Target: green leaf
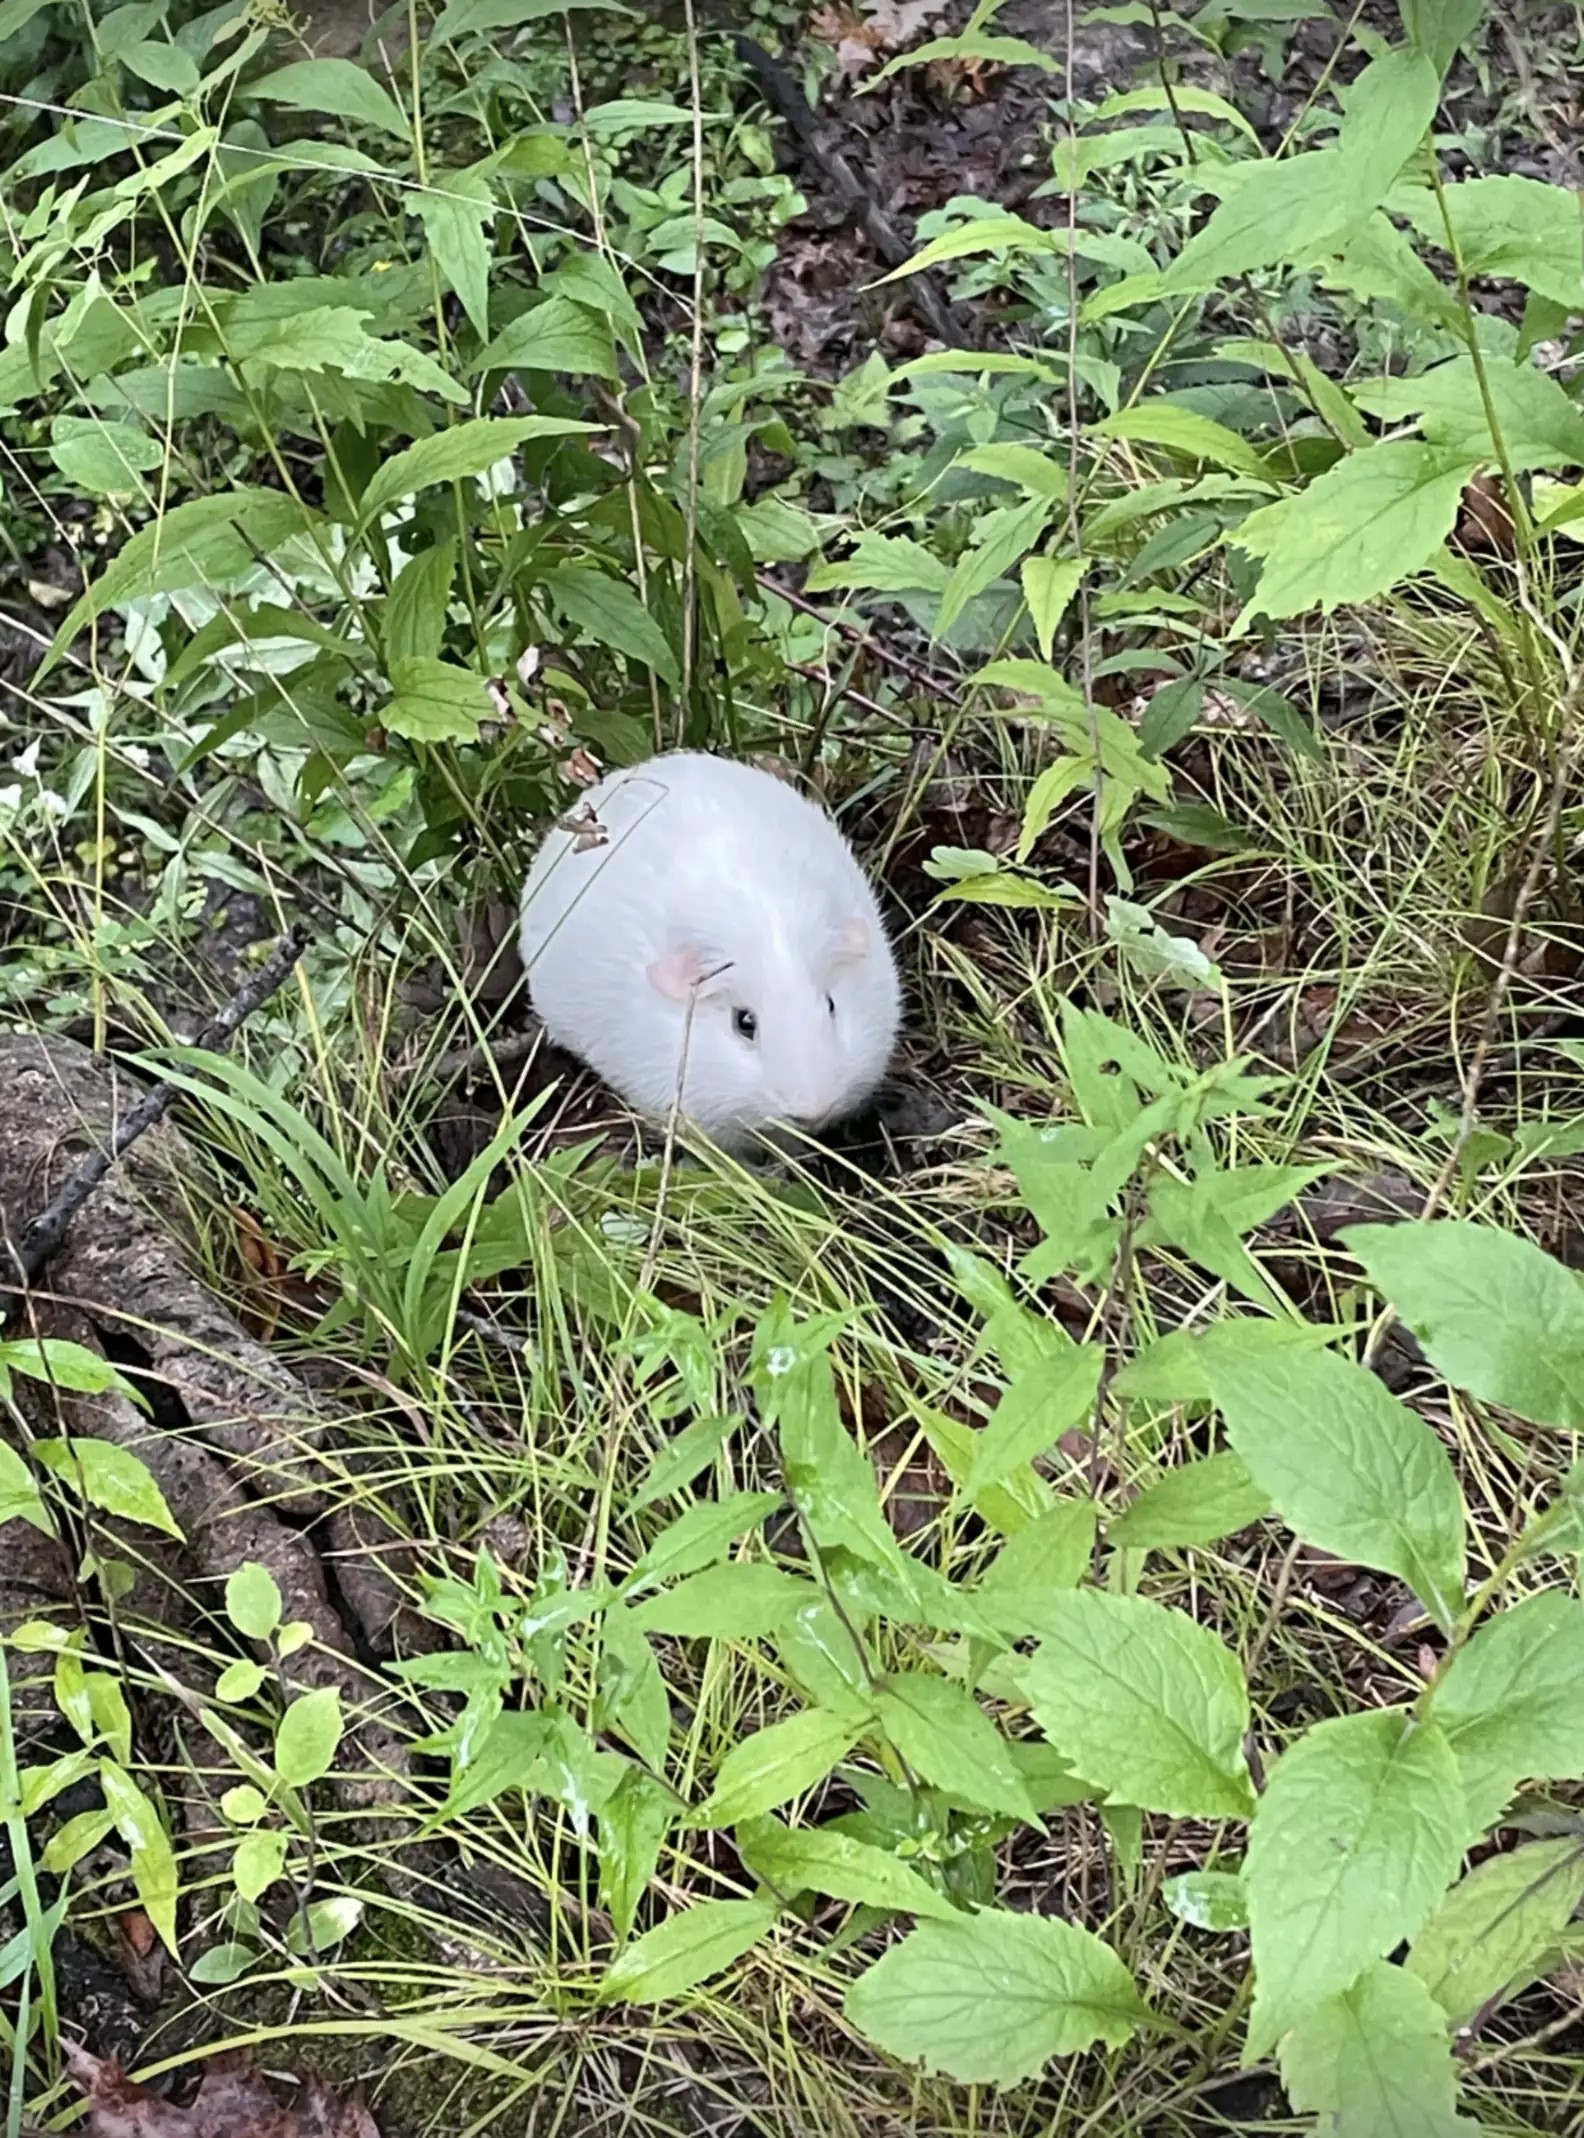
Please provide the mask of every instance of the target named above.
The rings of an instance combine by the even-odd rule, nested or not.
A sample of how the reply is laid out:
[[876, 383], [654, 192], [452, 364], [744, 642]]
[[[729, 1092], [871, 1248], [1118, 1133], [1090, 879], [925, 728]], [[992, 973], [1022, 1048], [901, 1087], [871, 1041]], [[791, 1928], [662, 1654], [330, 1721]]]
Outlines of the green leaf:
[[674, 687], [681, 686], [678, 660], [662, 630], [631, 587], [601, 571], [588, 567], [562, 566], [546, 574], [541, 582], [558, 614], [581, 629], [595, 643], [640, 662]]
[[951, 575], [950, 568], [920, 543], [908, 537], [866, 533], [859, 536], [848, 555], [838, 562], [815, 565], [806, 581], [810, 593], [841, 589], [884, 593], [943, 592]]
[[235, 1981], [259, 1960], [260, 1954], [255, 1948], [235, 1941], [213, 1945], [191, 1962], [186, 1971], [193, 1981], [205, 1986], [225, 1986]]
[[0, 1524], [16, 1519], [22, 1519], [45, 1535], [54, 1536], [56, 1531], [36, 1482], [20, 1454], [8, 1446], [0, 1442]]
[[1247, 1928], [1249, 1919], [1247, 1898], [1241, 1874], [1204, 1869], [1187, 1872], [1165, 1881], [1161, 1893], [1169, 1909], [1179, 1920], [1199, 1929], [1221, 1933]]
[[851, 1717], [812, 1708], [767, 1726], [733, 1747], [721, 1764], [713, 1791], [694, 1817], [699, 1825], [724, 1826], [755, 1817], [818, 1785], [851, 1748], [863, 1726]]
[[1462, 1495], [1447, 1451], [1429, 1425], [1391, 1395], [1373, 1373], [1332, 1353], [1288, 1354], [1267, 1350], [1239, 1355], [1222, 1348], [1209, 1359], [1207, 1378], [1234, 1448], [1281, 1517], [1300, 1538], [1342, 1558], [1396, 1575], [1406, 1581], [1441, 1627], [1449, 1630], [1461, 1612], [1465, 1577], [1465, 1527]]
[[1477, 1397], [1540, 1424], [1584, 1430], [1584, 1288], [1572, 1271], [1518, 1235], [1466, 1221], [1350, 1226], [1340, 1235], [1446, 1379]]
[[[1465, 267], [1471, 275], [1509, 278], [1574, 312], [1584, 308], [1584, 239], [1581, 235], [1579, 196], [1569, 189], [1524, 176], [1502, 175], [1464, 180], [1444, 187], [1442, 197]], [[1409, 215], [1422, 236], [1439, 245], [1446, 244], [1440, 204], [1427, 190], [1417, 196], [1394, 196], [1392, 206]]]
[[665, 1786], [638, 1767], [630, 1767], [597, 1813], [600, 1903], [608, 1910], [619, 1938], [630, 1936], [637, 1909], [654, 1876], [662, 1845], [678, 1814], [675, 1799]]
[[1576, 1838], [1542, 1839], [1485, 1860], [1456, 1884], [1415, 1939], [1406, 1964], [1409, 1972], [1419, 1978], [1453, 2027], [1465, 2027], [1487, 2003], [1500, 2002], [1526, 1987], [1557, 1946], [1584, 1893], [1584, 1848]]
[[215, 1684], [215, 1698], [228, 1703], [240, 1704], [253, 1698], [265, 1683], [268, 1674], [262, 1665], [248, 1660], [239, 1660], [230, 1664], [220, 1672]]
[[131, 1394], [133, 1389], [116, 1367], [99, 1353], [68, 1339], [26, 1337], [0, 1342], [0, 1370], [13, 1371], [72, 1392], [96, 1394], [117, 1390]]
[[1188, 112], [1218, 118], [1243, 134], [1252, 145], [1259, 146], [1259, 135], [1248, 119], [1224, 97], [1212, 91], [1179, 82], [1169, 90], [1160, 84], [1151, 84], [1106, 96], [1087, 117], [1086, 125], [1099, 126], [1137, 111]]
[[1391, 424], [1415, 418], [1429, 444], [1472, 462], [1499, 458], [1492, 430], [1493, 416], [1506, 461], [1515, 471], [1574, 466], [1584, 461], [1584, 416], [1558, 381], [1525, 360], [1513, 361], [1486, 351], [1483, 361], [1483, 382], [1471, 356], [1458, 356], [1411, 377], [1385, 379], [1358, 386], [1354, 395], [1359, 407]]
[[479, 174], [470, 170], [440, 173], [438, 190], [409, 192], [407, 201], [422, 225], [428, 251], [450, 288], [455, 292], [481, 342], [489, 337], [489, 282], [492, 259], [490, 239], [496, 208], [489, 187]]
[[235, 1628], [247, 1637], [259, 1641], [267, 1640], [276, 1630], [281, 1621], [283, 1605], [278, 1586], [268, 1568], [256, 1562], [248, 1562], [232, 1572], [227, 1580], [225, 1595], [227, 1617]]
[[888, 1740], [914, 1771], [934, 1786], [967, 1803], [1019, 1819], [1032, 1819], [1035, 1815], [1025, 1784], [1003, 1737], [964, 1686], [943, 1677], [912, 1673], [892, 1673], [886, 1677], [876, 1700], [876, 1714]]
[[1012, 1534], [986, 1571], [980, 1590], [999, 1626], [1008, 1624], [1008, 1607], [1020, 1592], [1039, 1598], [1046, 1590], [1076, 1587], [1090, 1568], [1096, 1529], [1096, 1508], [1089, 1499], [1062, 1499]]
[[717, 1561], [736, 1538], [760, 1526], [770, 1512], [782, 1502], [780, 1493], [742, 1490], [723, 1500], [694, 1503], [661, 1531], [636, 1564], [623, 1587], [628, 1591], [686, 1574]]
[[74, 486], [96, 496], [146, 495], [142, 475], [161, 465], [165, 454], [159, 442], [131, 423], [58, 414], [51, 423], [49, 458]]
[[1281, 2075], [1293, 2109], [1320, 2116], [1318, 2128], [1333, 2131], [1341, 2138], [1478, 2138], [1480, 2126], [1455, 2114], [1457, 2078], [1449, 2035], [1442, 2015], [1420, 1984], [1401, 1968], [1378, 1962], [1345, 1991], [1304, 2016], [1287, 2038], [1281, 2052]]
[[1419, 49], [1425, 52], [1440, 75], [1444, 75], [1457, 51], [1466, 43], [1478, 26], [1484, 13], [1484, 0], [1398, 0], [1406, 36]]
[[141, 1906], [169, 1952], [176, 1957], [179, 1952], [176, 1917], [179, 1883], [173, 1847], [153, 1803], [114, 1760], [102, 1759], [99, 1764], [99, 1777], [106, 1807], [128, 1852], [132, 1878]]
[[1452, 1661], [1434, 1694], [1431, 1712], [1452, 1746], [1467, 1799], [1469, 1840], [1482, 1832], [1502, 1813], [1520, 1781], [1572, 1777], [1584, 1770], [1584, 1702], [1578, 1695], [1584, 1680], [1584, 1602], [1554, 1591], [1529, 1597], [1483, 1625]]
[[1350, 183], [1350, 173], [1339, 149], [1331, 148], [1250, 164], [1231, 174], [1235, 188], [1217, 207], [1205, 227], [1191, 238], [1160, 279], [1164, 295], [1206, 291], [1225, 279], [1281, 263], [1306, 264], [1319, 252], [1340, 242], [1378, 203], [1378, 198]]
[[1463, 1795], [1451, 1746], [1435, 1723], [1414, 1724], [1403, 1710], [1376, 1710], [1329, 1719], [1311, 1727], [1276, 1763], [1251, 1825], [1244, 1875], [1249, 1904], [1256, 1988], [1245, 2053], [1262, 2057], [1320, 2002], [1350, 1988], [1364, 1968], [1420, 1929], [1456, 1872], [1466, 1838]]
[[389, 133], [407, 144], [412, 139], [409, 121], [389, 91], [365, 69], [346, 58], [317, 58], [292, 63], [247, 85], [245, 95], [283, 104], [292, 109], [329, 114]]
[[401, 656], [389, 661], [389, 673], [394, 695], [381, 711], [380, 720], [387, 731], [410, 740], [429, 743], [473, 741], [492, 710], [483, 679], [472, 671], [446, 661], [419, 656]]
[[629, 1515], [685, 1487], [714, 1459], [730, 1436], [744, 1424], [740, 1412], [700, 1417], [668, 1441], [649, 1468], [640, 1486], [627, 1503]]
[[1047, 556], [1029, 556], [1024, 559], [1021, 569], [1022, 584], [1041, 658], [1048, 662], [1052, 657], [1055, 633], [1087, 569], [1088, 560], [1081, 558], [1055, 558]]
[[1159, 445], [1181, 457], [1226, 468], [1262, 481], [1268, 480], [1265, 464], [1257, 451], [1232, 430], [1203, 414], [1159, 400], [1147, 400], [1088, 426], [1089, 437]]
[[1054, 232], [1034, 225], [1009, 212], [999, 211], [992, 215], [954, 224], [928, 242], [906, 262], [878, 279], [881, 284], [904, 278], [946, 261], [988, 253], [1003, 257], [1025, 252], [1048, 253], [1056, 251], [1060, 240]]
[[607, 1971], [597, 1995], [600, 2005], [621, 2002], [645, 2005], [662, 2003], [718, 1973], [758, 1943], [774, 1923], [778, 1910], [774, 1901], [701, 1901], [662, 1922], [625, 1949]]
[[306, 1909], [295, 1910], [287, 1926], [286, 1939], [288, 1950], [298, 1957], [307, 1957], [331, 1951], [344, 1941], [362, 1919], [365, 1903], [356, 1894], [337, 1894], [310, 1903]]
[[961, 1491], [970, 1502], [985, 1488], [1001, 1483], [1013, 1471], [1053, 1446], [1062, 1435], [1087, 1417], [1095, 1399], [1105, 1361], [1105, 1346], [1099, 1343], [1076, 1344], [1030, 1364], [1012, 1382], [974, 1444], [973, 1460]]
[[861, 85], [862, 93], [868, 93], [901, 68], [945, 61], [985, 60], [995, 67], [1032, 67], [1047, 73], [1055, 73], [1058, 63], [1050, 54], [1020, 38], [967, 32], [958, 36], [935, 38], [893, 56], [875, 75]]
[[777, 1819], [761, 1818], [740, 1827], [735, 1838], [746, 1865], [786, 1899], [808, 1890], [847, 1902], [889, 1911], [901, 1910], [930, 1919], [960, 1920], [961, 1911], [913, 1868], [876, 1846], [832, 1829], [790, 1829]]
[[1344, 116], [1337, 142], [1349, 191], [1373, 205], [1381, 200], [1417, 148], [1434, 119], [1441, 88], [1437, 69], [1423, 53], [1399, 46], [1377, 56], [1341, 94]]
[[466, 34], [485, 35], [502, 30], [514, 29], [577, 9], [593, 9], [630, 17], [635, 11], [616, 0], [447, 0], [429, 37], [432, 47], [451, 42]]
[[456, 540], [446, 537], [408, 559], [394, 582], [380, 612], [380, 627], [388, 664], [413, 661], [436, 663], [443, 639], [456, 554]]
[[1076, 2054], [1098, 2041], [1120, 2048], [1150, 2019], [1148, 2011], [1122, 1961], [1090, 1931], [1060, 1919], [988, 1909], [959, 1923], [930, 1922], [920, 1925], [850, 1986], [843, 2006], [849, 2023], [889, 2054], [965, 2083], [1009, 2086], [1036, 2075], [1051, 2058]]
[[296, 1696], [286, 1709], [277, 1731], [274, 1749], [274, 1767], [283, 1782], [294, 1788], [304, 1788], [331, 1771], [344, 1728], [339, 1691], [333, 1686], [324, 1686]]
[[78, 1489], [88, 1504], [108, 1514], [140, 1523], [181, 1541], [183, 1533], [172, 1516], [159, 1485], [145, 1463], [130, 1451], [113, 1443], [77, 1435], [69, 1439], [47, 1439], [34, 1442], [34, 1460]]
[[1479, 464], [1465, 456], [1405, 438], [1383, 442], [1347, 455], [1301, 492], [1250, 514], [1230, 539], [1263, 562], [1259, 584], [1245, 614], [1281, 619], [1318, 607], [1326, 615], [1340, 605], [1366, 602], [1428, 565], [1453, 527], [1464, 487]]
[[190, 54], [178, 44], [141, 40], [130, 43], [115, 54], [119, 62], [142, 80], [165, 93], [188, 99], [196, 95], [201, 82], [198, 66]]
[[676, 1586], [641, 1600], [631, 1608], [633, 1620], [644, 1632], [687, 1638], [752, 1640], [772, 1634], [820, 1599], [821, 1592], [816, 1585], [766, 1563], [734, 1563], [709, 1567], [678, 1582]]
[[1012, 1672], [1046, 1737], [1077, 1772], [1114, 1802], [1181, 1816], [1246, 1817], [1254, 1803], [1242, 1745], [1249, 1723], [1248, 1692], [1238, 1660], [1216, 1635], [1181, 1612], [1140, 1597], [1083, 1589], [1047, 1597], [1038, 1616], [1039, 1645], [1032, 1656], [1013, 1665]]
[[1052, 518], [1055, 507], [1050, 499], [1037, 496], [1018, 505], [996, 508], [976, 522], [974, 544], [959, 558], [942, 593], [934, 634], [938, 638], [946, 635], [973, 598], [986, 590], [1037, 542]]
[[232, 1877], [237, 1890], [245, 1901], [257, 1901], [283, 1874], [289, 1838], [285, 1832], [277, 1829], [265, 1829], [248, 1834], [239, 1841], [232, 1859]]
[[1270, 1496], [1254, 1481], [1241, 1457], [1228, 1450], [1175, 1467], [1150, 1485], [1107, 1527], [1107, 1541], [1118, 1547], [1143, 1550], [1203, 1546], [1236, 1533], [1270, 1511]]
[[498, 370], [563, 372], [579, 376], [592, 375], [614, 381], [618, 376], [610, 325], [602, 314], [563, 295], [552, 294], [519, 316], [488, 344], [471, 366], [475, 374]]
[[954, 466], [1014, 485], [1032, 496], [1063, 502], [1068, 494], [1068, 474], [1064, 465], [1050, 454], [1032, 446], [1004, 442], [968, 448], [957, 456]]
[[519, 417], [481, 417], [458, 423], [417, 443], [378, 466], [359, 502], [359, 524], [365, 526], [390, 506], [433, 484], [462, 480], [484, 474], [531, 439], [587, 434], [600, 426], [560, 417], [535, 416]]

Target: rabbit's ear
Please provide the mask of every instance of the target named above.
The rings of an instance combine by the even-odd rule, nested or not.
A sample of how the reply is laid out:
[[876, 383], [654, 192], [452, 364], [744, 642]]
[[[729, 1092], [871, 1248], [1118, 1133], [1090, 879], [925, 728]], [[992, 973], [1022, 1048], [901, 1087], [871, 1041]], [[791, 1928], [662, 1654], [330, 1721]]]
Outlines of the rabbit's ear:
[[677, 946], [648, 966], [648, 976], [653, 986], [668, 999], [684, 1002], [695, 994], [702, 997], [716, 991], [730, 969], [730, 961], [709, 944], [689, 942]]
[[853, 916], [842, 923], [833, 932], [831, 940], [831, 955], [834, 962], [840, 964], [860, 962], [870, 953], [870, 930], [863, 917]]

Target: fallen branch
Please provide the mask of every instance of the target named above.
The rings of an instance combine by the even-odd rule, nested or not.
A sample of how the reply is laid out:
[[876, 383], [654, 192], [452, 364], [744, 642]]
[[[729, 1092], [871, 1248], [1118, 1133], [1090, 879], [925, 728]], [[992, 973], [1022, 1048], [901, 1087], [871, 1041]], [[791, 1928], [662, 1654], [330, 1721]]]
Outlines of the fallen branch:
[[[27, 1290], [63, 1244], [75, 1217], [106, 1177], [112, 1165], [171, 1108], [177, 1088], [158, 1082], [114, 1127], [107, 1141], [87, 1154], [43, 1212], [29, 1222], [17, 1242], [6, 1241], [18, 1289]], [[269, 958], [198, 1034], [192, 1045], [201, 1050], [213, 1050], [227, 1043], [247, 1017], [254, 1013], [278, 988], [306, 948], [310, 931], [298, 923], [280, 941]], [[0, 1299], [0, 1327], [15, 1307]]]

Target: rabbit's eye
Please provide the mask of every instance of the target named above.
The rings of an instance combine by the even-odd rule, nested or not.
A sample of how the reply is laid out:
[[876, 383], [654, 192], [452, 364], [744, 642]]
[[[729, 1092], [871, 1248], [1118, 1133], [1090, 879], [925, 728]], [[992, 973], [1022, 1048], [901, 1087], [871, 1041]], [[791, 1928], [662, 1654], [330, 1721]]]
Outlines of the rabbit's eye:
[[757, 1017], [750, 1008], [736, 1008], [732, 1014], [732, 1028], [737, 1035], [750, 1042], [757, 1037]]
[[827, 994], [827, 1008], [830, 1016], [834, 1019], [836, 1012], [836, 1005], [833, 996]]

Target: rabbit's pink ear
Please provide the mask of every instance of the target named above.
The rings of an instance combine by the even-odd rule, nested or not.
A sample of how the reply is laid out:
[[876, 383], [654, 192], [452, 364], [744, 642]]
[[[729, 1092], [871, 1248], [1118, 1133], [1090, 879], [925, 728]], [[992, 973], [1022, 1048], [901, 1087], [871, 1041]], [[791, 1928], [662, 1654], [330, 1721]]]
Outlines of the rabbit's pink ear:
[[711, 991], [713, 983], [723, 976], [728, 967], [728, 961], [706, 944], [688, 943], [673, 949], [649, 965], [648, 976], [656, 990], [671, 1000], [686, 1002], [695, 992], [703, 994]]
[[838, 963], [859, 962], [868, 955], [870, 944], [870, 929], [862, 917], [854, 916], [843, 922], [834, 932], [831, 949], [833, 959]]

